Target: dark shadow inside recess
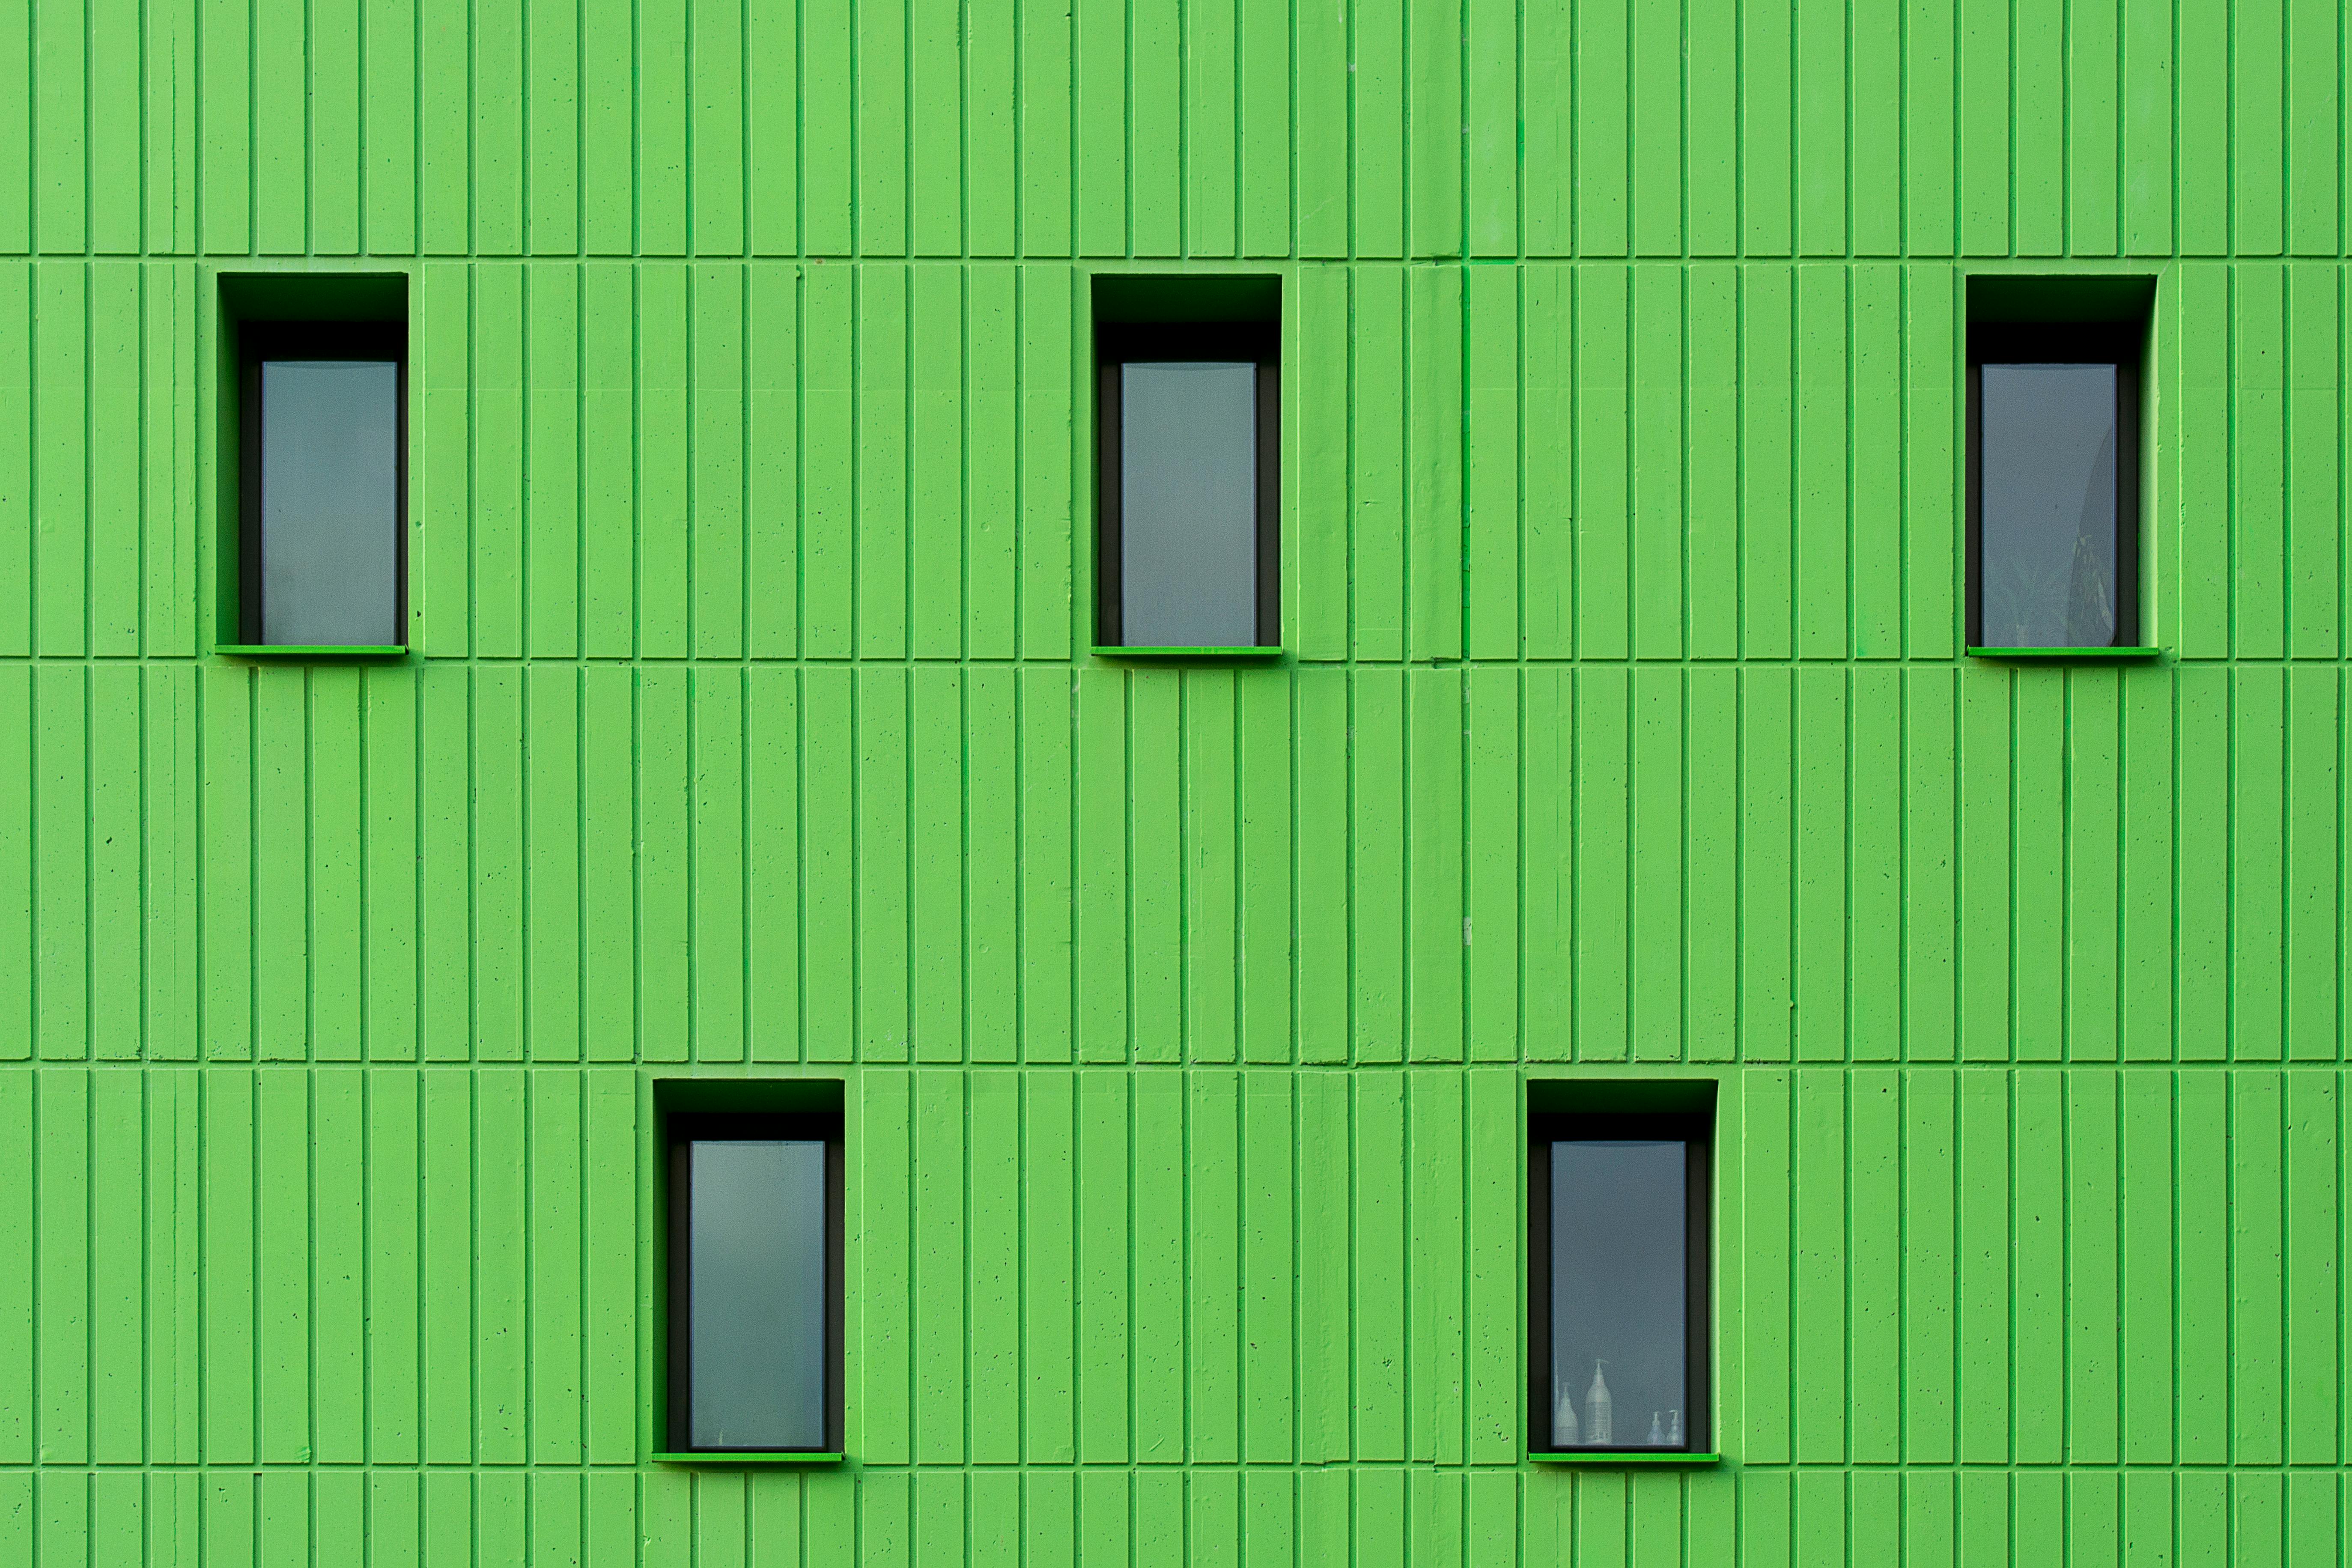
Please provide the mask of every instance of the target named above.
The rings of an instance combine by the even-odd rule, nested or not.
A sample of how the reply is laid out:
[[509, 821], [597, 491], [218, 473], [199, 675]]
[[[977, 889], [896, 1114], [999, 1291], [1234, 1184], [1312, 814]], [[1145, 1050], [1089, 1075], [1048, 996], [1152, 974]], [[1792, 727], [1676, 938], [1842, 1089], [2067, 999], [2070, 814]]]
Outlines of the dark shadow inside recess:
[[1555, 1080], [1529, 1082], [1528, 1441], [1532, 1453], [1700, 1453], [1711, 1442], [1712, 1215], [1714, 1080]]
[[236, 647], [382, 650], [407, 643], [408, 278], [404, 273], [266, 273], [222, 274], [218, 279], [220, 453], [214, 642]]
[[656, 1411], [665, 1451], [676, 1453], [838, 1453], [845, 1441], [845, 1085], [835, 1079], [661, 1079], [653, 1088], [660, 1279], [656, 1333], [667, 1352], [658, 1362]]
[[1100, 647], [1234, 649], [1277, 647], [1280, 642], [1280, 279], [1272, 276], [1107, 274], [1094, 279], [1091, 300], [1097, 403], [1096, 645]]
[[2135, 647], [2145, 619], [2142, 573], [2146, 382], [2156, 279], [2140, 274], [2048, 277], [2002, 274], [1969, 279], [1966, 362], [1965, 527], [1967, 643], [1973, 647], [2062, 649]]

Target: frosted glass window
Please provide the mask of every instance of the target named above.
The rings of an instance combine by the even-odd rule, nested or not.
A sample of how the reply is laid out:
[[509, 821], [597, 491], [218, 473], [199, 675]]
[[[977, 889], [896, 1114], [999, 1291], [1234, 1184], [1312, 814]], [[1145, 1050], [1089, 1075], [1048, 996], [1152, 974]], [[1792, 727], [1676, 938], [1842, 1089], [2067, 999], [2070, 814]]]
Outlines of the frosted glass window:
[[1991, 647], [2104, 647], [2115, 642], [2118, 622], [2118, 367], [2112, 363], [1986, 363], [1981, 366], [1979, 416], [1980, 612], [1983, 644]]
[[404, 641], [398, 623], [399, 377], [397, 362], [383, 360], [263, 360], [260, 379], [260, 637], [267, 644], [302, 646], [391, 646]]
[[1119, 500], [1121, 642], [1135, 647], [1246, 647], [1257, 642], [1257, 366], [1250, 362], [1129, 362], [1120, 366]]
[[1686, 1384], [1688, 1347], [1687, 1143], [1677, 1140], [1579, 1140], [1550, 1142], [1550, 1434], [1554, 1447], [1684, 1447], [1694, 1425]]
[[688, 1145], [688, 1441], [693, 1448], [823, 1448], [826, 1437], [826, 1145], [817, 1141], [695, 1140]]

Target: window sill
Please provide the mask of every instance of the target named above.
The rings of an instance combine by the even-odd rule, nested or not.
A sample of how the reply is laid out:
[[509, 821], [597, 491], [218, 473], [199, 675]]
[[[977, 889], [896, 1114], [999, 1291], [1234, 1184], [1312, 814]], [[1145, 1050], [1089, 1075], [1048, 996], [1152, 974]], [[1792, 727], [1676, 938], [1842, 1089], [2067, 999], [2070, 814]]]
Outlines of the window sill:
[[1174, 646], [1096, 646], [1090, 650], [1096, 658], [1112, 659], [1170, 660], [1243, 659], [1274, 659], [1283, 656], [1286, 649], [1277, 646], [1191, 647]]
[[1530, 1451], [1527, 1457], [1534, 1463], [1601, 1468], [1640, 1466], [1707, 1467], [1720, 1464], [1723, 1457], [1718, 1453], [1654, 1452], [1615, 1452], [1596, 1450], [1559, 1452]]
[[2153, 647], [2012, 647], [1969, 646], [1966, 650], [1968, 657], [1990, 660], [2075, 663], [2112, 663], [2152, 660], [2159, 657], [2163, 650]]
[[753, 1465], [793, 1465], [814, 1466], [842, 1464], [846, 1458], [843, 1452], [735, 1452], [713, 1451], [709, 1452], [659, 1452], [649, 1456], [652, 1462], [675, 1466], [732, 1467]]
[[405, 658], [409, 651], [404, 646], [342, 645], [310, 646], [286, 645], [216, 645], [213, 651], [218, 656], [239, 658], [313, 661], [340, 658], [384, 660]]

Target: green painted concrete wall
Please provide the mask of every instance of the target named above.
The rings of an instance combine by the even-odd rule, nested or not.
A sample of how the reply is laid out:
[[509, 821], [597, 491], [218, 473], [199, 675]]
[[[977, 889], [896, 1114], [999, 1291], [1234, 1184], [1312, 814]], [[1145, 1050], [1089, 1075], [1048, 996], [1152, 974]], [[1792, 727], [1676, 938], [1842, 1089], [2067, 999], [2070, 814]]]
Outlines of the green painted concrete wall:
[[[15, 0], [0, 6], [0, 1565], [1312, 1565], [2334, 1564], [2346, 1549], [2347, 655], [2345, 19], [2326, 0], [1342, 5], [544, 0]], [[1269, 668], [1124, 669], [1085, 658], [1087, 278], [1181, 265], [1285, 278], [1286, 659]], [[1540, 1472], [1522, 1459], [1520, 1118], [1531, 1076], [1719, 1078], [1719, 1468]], [[849, 1466], [803, 1477], [654, 1467], [654, 1082], [750, 1072], [845, 1078], [851, 1145]], [[265, 668], [213, 656], [220, 273], [405, 270], [415, 354], [413, 657], [388, 667]], [[2159, 270], [2147, 668], [2009, 668], [1958, 658], [1958, 387], [1966, 273]]]

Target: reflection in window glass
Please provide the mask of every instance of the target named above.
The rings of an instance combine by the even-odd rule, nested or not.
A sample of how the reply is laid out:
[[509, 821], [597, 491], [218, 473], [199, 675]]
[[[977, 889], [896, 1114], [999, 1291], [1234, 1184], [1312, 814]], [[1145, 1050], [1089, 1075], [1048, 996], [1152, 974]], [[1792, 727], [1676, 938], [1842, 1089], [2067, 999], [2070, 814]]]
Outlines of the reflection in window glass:
[[1981, 621], [1985, 645], [1996, 647], [2101, 647], [2114, 643], [2117, 623], [2117, 367], [2111, 363], [1987, 363], [1981, 366], [1980, 433]]
[[1680, 1140], [1551, 1142], [1551, 1436], [1555, 1447], [1683, 1447], [1688, 1425], [1686, 1386], [1686, 1144]]
[[392, 361], [268, 360], [261, 365], [261, 637], [268, 644], [300, 646], [385, 646], [397, 644], [398, 366]]
[[688, 1279], [690, 1380], [688, 1440], [694, 1447], [821, 1449], [825, 1440], [825, 1145], [814, 1141], [696, 1140], [690, 1145]]
[[1135, 647], [1243, 647], [1256, 643], [1257, 581], [1256, 367], [1253, 363], [1205, 362], [1126, 363], [1119, 367], [1120, 640]]

